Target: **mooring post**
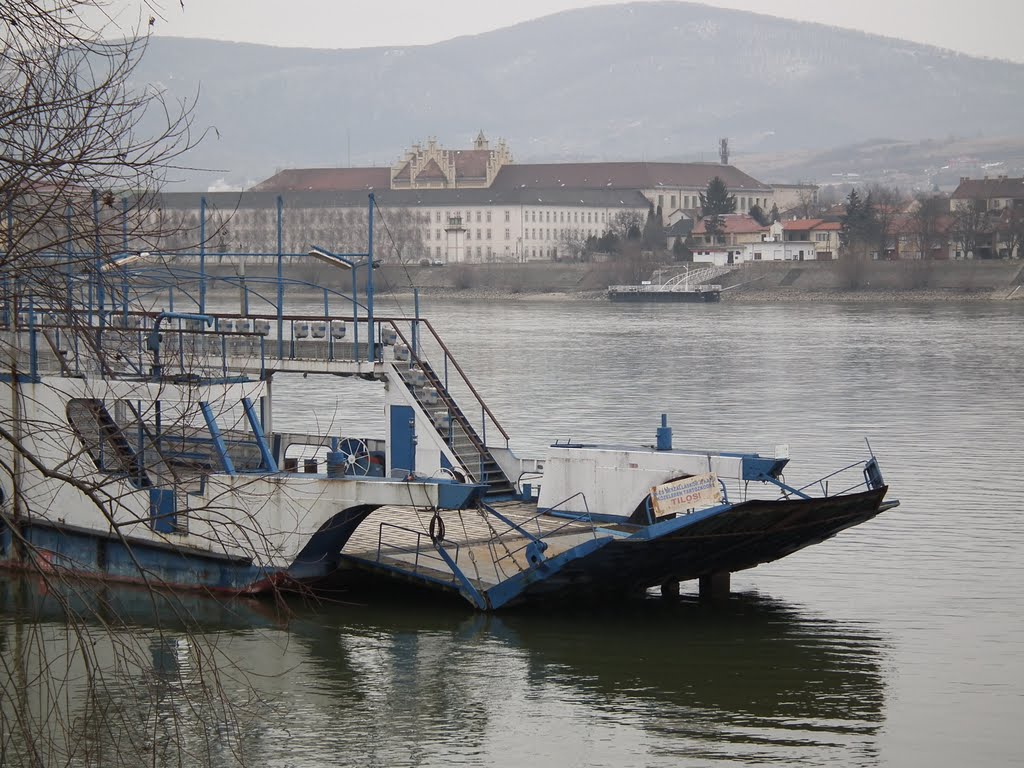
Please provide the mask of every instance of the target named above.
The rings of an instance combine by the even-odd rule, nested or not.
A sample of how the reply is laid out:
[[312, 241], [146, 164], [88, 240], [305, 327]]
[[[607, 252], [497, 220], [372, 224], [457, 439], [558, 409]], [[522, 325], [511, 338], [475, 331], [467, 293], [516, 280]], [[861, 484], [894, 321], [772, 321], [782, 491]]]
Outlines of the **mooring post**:
[[702, 601], [718, 601], [728, 599], [730, 592], [730, 580], [731, 574], [728, 572], [720, 572], [702, 576], [699, 579], [699, 596]]

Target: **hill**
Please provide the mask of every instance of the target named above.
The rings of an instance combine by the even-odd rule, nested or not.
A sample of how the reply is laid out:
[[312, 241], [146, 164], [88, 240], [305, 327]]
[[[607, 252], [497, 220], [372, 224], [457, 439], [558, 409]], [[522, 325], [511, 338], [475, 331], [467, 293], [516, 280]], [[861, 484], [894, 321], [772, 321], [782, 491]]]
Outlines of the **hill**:
[[479, 129], [508, 139], [518, 161], [594, 159], [713, 159], [718, 136], [730, 136], [736, 148], [761, 154], [829, 148], [886, 135], [905, 142], [953, 136], [1017, 135], [1024, 116], [1024, 65], [967, 56], [936, 48], [858, 32], [687, 3], [667, 2], [598, 7], [564, 12], [500, 30], [426, 46], [340, 50], [291, 49], [193, 39], [154, 38], [138, 75], [183, 99], [200, 92], [197, 126], [215, 125], [220, 137], [211, 136], [188, 160], [215, 173], [186, 174], [192, 187], [222, 177], [235, 184], [262, 178], [280, 167], [391, 163], [413, 140], [435, 135], [447, 146], [467, 145]]

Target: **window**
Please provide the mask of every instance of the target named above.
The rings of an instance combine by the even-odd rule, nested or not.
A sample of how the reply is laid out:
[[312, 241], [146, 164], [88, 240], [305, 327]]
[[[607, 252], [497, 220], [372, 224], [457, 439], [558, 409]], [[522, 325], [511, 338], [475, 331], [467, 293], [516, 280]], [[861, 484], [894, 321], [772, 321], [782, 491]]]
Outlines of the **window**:
[[506, 240], [510, 240], [511, 236], [510, 229], [506, 228], [505, 231], [504, 239]]
[[535, 223], [536, 221], [536, 211], [531, 211], [531, 222]]
[[438, 240], [442, 239], [441, 236], [441, 230], [439, 229], [437, 229], [435, 233], [436, 237]]
[[677, 196], [673, 195], [670, 198], [670, 208], [673, 210], [677, 209], [676, 208], [676, 197]]
[[466, 239], [471, 241], [472, 237], [472, 230], [467, 229], [466, 232]]
[[492, 237], [492, 231], [489, 227], [486, 230], [486, 239], [491, 241]]
[[508, 223], [510, 222], [510, 213], [509, 209], [504, 211], [505, 222]]
[[436, 222], [440, 223], [442, 219], [442, 212], [437, 210], [436, 215]]
[[546, 222], [549, 223], [551, 222], [551, 213], [552, 212], [548, 211], [546, 213]]
[[481, 211], [477, 210], [479, 211], [476, 211], [476, 222], [479, 223], [481, 222]]
[[492, 219], [492, 214], [490, 209], [489, 208], [486, 212], [486, 221], [487, 223], [491, 223]]
[[661, 193], [657, 197], [657, 206], [663, 208], [664, 204], [664, 197]]
[[481, 246], [477, 246], [476, 249], [476, 256], [479, 261], [482, 257], [482, 250]]
[[561, 212], [560, 213], [560, 222], [563, 223], [565, 222], [565, 212], [563, 211]]
[[431, 230], [429, 229], [427, 229], [426, 234], [426, 238], [424, 238], [428, 240], [431, 239]]
[[762, 253], [760, 252], [754, 252], [753, 256], [754, 260], [762, 260]]
[[439, 260], [441, 256], [441, 247], [437, 245], [436, 250], [436, 255]]

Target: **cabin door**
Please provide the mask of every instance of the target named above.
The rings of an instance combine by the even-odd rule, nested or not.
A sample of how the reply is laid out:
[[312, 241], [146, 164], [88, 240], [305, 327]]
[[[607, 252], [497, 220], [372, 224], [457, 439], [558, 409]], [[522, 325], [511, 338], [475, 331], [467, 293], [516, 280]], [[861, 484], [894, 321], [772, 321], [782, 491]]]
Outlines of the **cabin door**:
[[412, 473], [415, 469], [415, 451], [416, 447], [415, 424], [415, 414], [412, 407], [393, 404], [390, 408], [390, 424], [389, 447], [390, 456], [389, 473], [396, 469], [404, 470]]

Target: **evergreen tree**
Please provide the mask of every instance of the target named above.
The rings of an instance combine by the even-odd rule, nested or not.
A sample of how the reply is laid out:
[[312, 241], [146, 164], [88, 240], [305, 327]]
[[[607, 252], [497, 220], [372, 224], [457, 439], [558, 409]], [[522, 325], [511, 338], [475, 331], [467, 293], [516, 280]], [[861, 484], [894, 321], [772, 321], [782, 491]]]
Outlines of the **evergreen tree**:
[[648, 215], [643, 229], [642, 238], [645, 245], [649, 250], [657, 250], [664, 249], [665, 243], [664, 229], [661, 223], [661, 211], [660, 207], [656, 210], [652, 203], [649, 208]]
[[768, 226], [770, 223], [768, 216], [758, 204], [754, 204], [749, 211], [749, 215], [757, 221], [762, 226]]
[[613, 231], [609, 230], [604, 233], [598, 241], [598, 251], [606, 253], [616, 253], [619, 251], [620, 241], [619, 237]]
[[703, 218], [704, 217], [734, 213], [736, 208], [736, 199], [734, 195], [730, 195], [726, 183], [717, 175], [709, 181], [706, 191], [699, 194]]
[[773, 203], [773, 205], [770, 212], [769, 211], [770, 224], [777, 223], [781, 218], [780, 212], [776, 203]]

